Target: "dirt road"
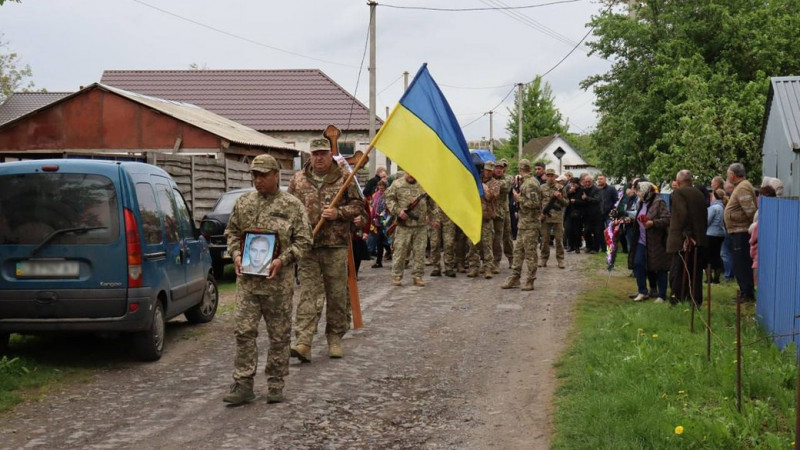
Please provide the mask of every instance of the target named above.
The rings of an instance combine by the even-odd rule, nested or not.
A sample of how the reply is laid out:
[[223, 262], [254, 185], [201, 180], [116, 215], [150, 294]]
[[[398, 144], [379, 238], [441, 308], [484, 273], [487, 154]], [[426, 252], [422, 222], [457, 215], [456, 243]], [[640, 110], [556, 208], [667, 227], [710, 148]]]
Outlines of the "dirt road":
[[[256, 378], [257, 401], [242, 407], [227, 408], [221, 400], [231, 381], [233, 346], [231, 308], [227, 308], [212, 323], [198, 328], [171, 322], [165, 356], [156, 363], [135, 363], [119, 357], [85, 383], [70, 385], [0, 415], [0, 448], [252, 448], [301, 449], [402, 448], [549, 449], [553, 392], [556, 385], [552, 364], [566, 346], [566, 338], [571, 322], [571, 306], [583, 280], [582, 255], [567, 255], [567, 269], [541, 268], [533, 293], [498, 288], [509, 272], [505, 262], [495, 279], [428, 278], [426, 287], [412, 287], [408, 275], [403, 287], [391, 287], [389, 268], [372, 269], [367, 261], [359, 278], [365, 328], [348, 334], [344, 341], [345, 359], [328, 359], [323, 337], [318, 334], [311, 364], [301, 364], [293, 359], [286, 387], [286, 403], [268, 405], [265, 400], [266, 380], [262, 373]], [[266, 336], [259, 336], [263, 367]], [[231, 293], [226, 294], [222, 304], [233, 302]], [[104, 348], [99, 356], [116, 353]], [[83, 351], [92, 353], [92, 340]]]

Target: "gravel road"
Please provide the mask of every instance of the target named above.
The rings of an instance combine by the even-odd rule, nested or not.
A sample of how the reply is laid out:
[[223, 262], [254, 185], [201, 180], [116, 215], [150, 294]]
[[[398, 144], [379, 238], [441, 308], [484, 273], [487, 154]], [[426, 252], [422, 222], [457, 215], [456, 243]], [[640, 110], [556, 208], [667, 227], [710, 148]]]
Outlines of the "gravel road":
[[[0, 448], [183, 448], [202, 449], [235, 448], [310, 449], [397, 448], [549, 449], [553, 396], [556, 385], [553, 364], [565, 347], [572, 322], [572, 304], [582, 285], [585, 255], [567, 255], [567, 269], [540, 268], [535, 292], [499, 289], [509, 271], [504, 261], [499, 275], [490, 280], [465, 278], [427, 278], [425, 287], [413, 287], [408, 276], [403, 287], [390, 287], [390, 268], [374, 269], [365, 261], [359, 282], [365, 328], [352, 331], [344, 338], [345, 359], [328, 359], [323, 335], [317, 335], [311, 364], [301, 364], [293, 358], [285, 391], [286, 403], [266, 404], [266, 379], [261, 372], [256, 379], [257, 401], [241, 407], [226, 407], [221, 400], [230, 385], [234, 344], [231, 307], [224, 308], [212, 323], [193, 328], [178, 320], [169, 323], [165, 356], [156, 363], [138, 363], [116, 353], [123, 341], [97, 343], [80, 339], [81, 351], [113, 359], [84, 382], [70, 383], [0, 416]], [[259, 342], [263, 367], [266, 338], [263, 327]], [[226, 292], [220, 303], [230, 305], [234, 294]]]

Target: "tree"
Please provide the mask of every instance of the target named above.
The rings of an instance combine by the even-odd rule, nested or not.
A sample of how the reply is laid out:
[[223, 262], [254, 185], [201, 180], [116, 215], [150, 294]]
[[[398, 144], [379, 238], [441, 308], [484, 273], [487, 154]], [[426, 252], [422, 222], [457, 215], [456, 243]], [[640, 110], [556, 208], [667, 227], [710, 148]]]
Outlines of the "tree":
[[18, 54], [14, 52], [5, 53], [8, 44], [2, 40], [2, 35], [0, 35], [0, 103], [2, 103], [8, 96], [17, 91], [29, 92], [34, 88], [34, 82], [26, 80], [32, 76], [31, 68], [27, 65], [21, 67], [17, 67], [20, 63]]
[[800, 0], [716, 0], [705, 2], [678, 2], [671, 0], [642, 0], [627, 3], [629, 10], [614, 9], [619, 2], [602, 0], [609, 7], [591, 21], [598, 39], [588, 44], [594, 53], [614, 62], [609, 72], [587, 78], [581, 85], [585, 88], [593, 87], [597, 98], [596, 105], [600, 118], [593, 139], [601, 165], [612, 175], [630, 177], [646, 174], [657, 182], [671, 180], [680, 169], [688, 168], [706, 181], [723, 173], [730, 162], [741, 161], [751, 174], [760, 172], [761, 158], [758, 146], [770, 76], [796, 74], [800, 68], [800, 50], [789, 37], [800, 25], [800, 16], [795, 13], [800, 7]]
[[516, 92], [514, 105], [513, 109], [509, 109], [509, 120], [506, 126], [509, 136], [508, 143], [496, 152], [502, 157], [512, 158], [517, 156], [518, 152], [519, 105], [522, 100], [522, 108], [523, 120], [522, 129], [523, 145], [532, 139], [555, 134], [565, 134], [569, 126], [562, 120], [562, 116], [555, 106], [552, 91], [548, 82], [542, 82], [542, 77], [537, 75], [531, 83], [526, 84], [523, 88], [522, 99], [519, 98], [519, 91]]

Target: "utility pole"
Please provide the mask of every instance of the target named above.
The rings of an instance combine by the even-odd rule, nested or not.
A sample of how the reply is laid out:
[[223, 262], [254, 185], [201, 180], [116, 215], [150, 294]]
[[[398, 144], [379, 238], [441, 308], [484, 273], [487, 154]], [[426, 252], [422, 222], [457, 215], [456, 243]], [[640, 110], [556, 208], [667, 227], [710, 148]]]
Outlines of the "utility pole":
[[[376, 11], [377, 1], [369, 1], [368, 4], [370, 8], [369, 37], [370, 48], [369, 81], [369, 141], [372, 142], [376, 133]], [[369, 176], [373, 177], [376, 171], [377, 165], [375, 156], [369, 160]]]
[[518, 83], [518, 141], [518, 159], [522, 159], [523, 137], [523, 107], [522, 109], [523, 101], [523, 83]]
[[408, 89], [409, 79], [408, 81], [409, 76], [409, 72], [408, 71], [404, 71], [403, 73], [404, 79], [404, 91]]
[[493, 138], [493, 111], [489, 111], [490, 122], [489, 143], [489, 148], [491, 153], [494, 153]]

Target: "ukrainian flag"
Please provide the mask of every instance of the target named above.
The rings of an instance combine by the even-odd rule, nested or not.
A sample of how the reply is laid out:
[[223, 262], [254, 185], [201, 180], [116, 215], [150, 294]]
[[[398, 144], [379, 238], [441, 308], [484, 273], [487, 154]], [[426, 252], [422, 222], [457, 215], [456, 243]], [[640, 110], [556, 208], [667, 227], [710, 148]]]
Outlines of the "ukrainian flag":
[[372, 145], [385, 154], [416, 179], [422, 187], [456, 225], [460, 227], [474, 244], [480, 240], [482, 217], [480, 196], [484, 194], [480, 177], [472, 162], [466, 142], [459, 125], [447, 101], [427, 70], [427, 64], [423, 64], [410, 85], [374, 139]]

